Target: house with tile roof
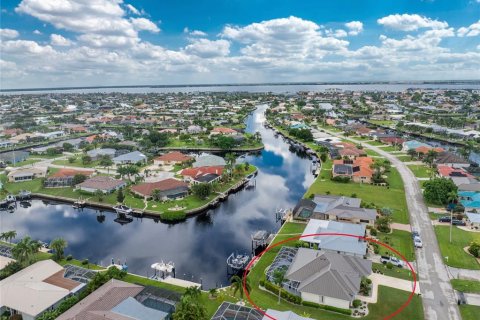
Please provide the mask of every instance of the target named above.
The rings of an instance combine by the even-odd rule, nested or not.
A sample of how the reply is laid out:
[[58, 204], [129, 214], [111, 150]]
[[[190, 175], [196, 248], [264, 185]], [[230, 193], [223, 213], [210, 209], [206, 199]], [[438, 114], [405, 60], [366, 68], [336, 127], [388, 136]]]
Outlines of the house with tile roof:
[[65, 187], [73, 185], [73, 180], [76, 175], [82, 175], [86, 177], [90, 177], [94, 174], [94, 170], [81, 170], [69, 168], [61, 168], [49, 176], [45, 179], [44, 186], [47, 187]]
[[159, 200], [166, 201], [166, 200], [177, 199], [185, 197], [188, 193], [189, 187], [188, 183], [176, 179], [171, 178], [159, 181], [147, 183], [143, 183], [135, 185], [130, 188], [133, 193], [148, 199], [152, 198], [153, 193], [157, 190], [159, 191]]
[[181, 152], [177, 151], [172, 151], [174, 152], [169, 152], [160, 156], [156, 157], [154, 160], [154, 164], [157, 165], [177, 165], [181, 164], [186, 163], [193, 160], [193, 157], [186, 155]]
[[79, 184], [75, 186], [77, 190], [81, 190], [90, 193], [95, 193], [98, 189], [105, 194], [113, 192], [126, 186], [126, 182], [122, 180], [117, 179], [107, 176], [97, 176], [90, 178]]
[[195, 184], [198, 183], [212, 183], [219, 180], [224, 170], [224, 166], [206, 166], [202, 167], [192, 168], [183, 169], [179, 174], [184, 177], [184, 181]]
[[332, 177], [346, 177], [350, 178], [353, 182], [360, 183], [372, 183], [373, 169], [370, 168], [373, 163], [373, 158], [367, 157], [358, 157], [353, 160], [348, 159], [346, 160], [334, 160], [332, 170]]

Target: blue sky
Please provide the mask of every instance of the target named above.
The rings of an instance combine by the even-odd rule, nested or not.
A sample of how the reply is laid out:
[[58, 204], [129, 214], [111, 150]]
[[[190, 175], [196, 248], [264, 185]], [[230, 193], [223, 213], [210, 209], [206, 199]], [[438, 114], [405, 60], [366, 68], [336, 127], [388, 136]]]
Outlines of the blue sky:
[[247, 0], [147, 1], [93, 0], [2, 0], [1, 21], [1, 83], [3, 88], [99, 85], [246, 82], [386, 80], [451, 79], [479, 79], [480, 67], [480, 0], [385, 0], [287, 1]]

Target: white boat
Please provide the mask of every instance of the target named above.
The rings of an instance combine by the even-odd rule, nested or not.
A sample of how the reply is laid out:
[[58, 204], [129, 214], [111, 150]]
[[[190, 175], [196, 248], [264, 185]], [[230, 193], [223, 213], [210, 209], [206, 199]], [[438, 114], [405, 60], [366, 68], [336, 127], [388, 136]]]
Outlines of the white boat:
[[113, 207], [117, 214], [125, 214], [123, 215], [131, 214], [133, 213], [133, 209], [130, 208], [130, 207], [123, 205], [118, 205]]
[[13, 195], [10, 194], [4, 199], [8, 202], [16, 202], [16, 197]]

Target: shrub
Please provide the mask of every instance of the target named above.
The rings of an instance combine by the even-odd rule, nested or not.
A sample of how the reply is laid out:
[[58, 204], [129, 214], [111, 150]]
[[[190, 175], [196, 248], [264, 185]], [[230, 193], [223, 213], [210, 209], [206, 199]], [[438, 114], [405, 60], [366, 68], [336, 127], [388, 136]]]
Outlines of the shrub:
[[182, 221], [186, 219], [186, 213], [183, 211], [167, 211], [163, 213], [160, 216], [162, 220], [171, 222], [178, 221]]
[[394, 265], [390, 262], [389, 261], [386, 265], [387, 269], [391, 269], [389, 270], [393, 269]]
[[469, 253], [478, 258], [480, 257], [480, 243], [476, 242], [472, 242], [469, 247], [468, 249]]
[[307, 301], [303, 301], [302, 304], [303, 305], [308, 307], [319, 308], [325, 310], [339, 313], [347, 315], [351, 315], [352, 311], [348, 309], [344, 309], [326, 305], [322, 305], [315, 303]]
[[350, 178], [349, 177], [339, 176], [334, 176], [336, 177], [332, 177], [331, 180], [335, 182], [344, 183], [348, 183], [350, 182]]
[[357, 308], [361, 306], [362, 304], [362, 302], [360, 300], [356, 299], [354, 300], [353, 300], [352, 304], [354, 308]]
[[373, 236], [377, 236], [377, 229], [373, 228], [371, 228], [370, 231], [370, 235]]
[[89, 264], [89, 260], [87, 259], [83, 259], [85, 260], [82, 260], [81, 264], [84, 265], [88, 265]]
[[379, 254], [380, 252], [380, 248], [378, 244], [376, 243], [374, 243], [372, 244], [373, 248], [375, 254]]
[[70, 261], [74, 258], [73, 257], [72, 255], [68, 255], [66, 258], [66, 261]]

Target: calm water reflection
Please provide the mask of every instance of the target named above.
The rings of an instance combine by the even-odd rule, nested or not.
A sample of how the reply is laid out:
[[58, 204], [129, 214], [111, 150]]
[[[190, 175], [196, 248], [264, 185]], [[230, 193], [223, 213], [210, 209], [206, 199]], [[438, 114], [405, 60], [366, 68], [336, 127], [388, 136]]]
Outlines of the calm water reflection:
[[260, 131], [265, 144], [265, 149], [260, 155], [249, 156], [245, 159], [259, 168], [256, 189], [242, 191], [233, 195], [216, 209], [174, 225], [163, 224], [150, 219], [135, 219], [131, 224], [121, 225], [113, 221], [116, 214], [106, 212], [104, 221], [100, 223], [97, 219], [98, 211], [92, 209], [76, 210], [67, 205], [59, 204], [46, 204], [41, 201], [33, 201], [31, 207], [27, 209], [19, 207], [13, 214], [0, 212], [0, 231], [16, 229], [20, 238], [28, 234], [36, 239], [48, 242], [55, 237], [64, 237], [69, 243], [67, 254], [72, 254], [79, 259], [87, 258], [91, 261], [106, 265], [113, 259], [127, 261], [129, 271], [143, 275], [151, 275], [150, 264], [163, 259], [175, 262], [177, 270], [177, 277], [185, 278], [203, 283], [208, 288], [227, 284], [226, 267], [226, 259], [231, 252], [236, 251], [250, 252], [250, 234], [258, 229], [275, 230], [280, 226], [275, 221], [274, 211], [276, 207], [292, 207], [314, 180], [310, 172], [310, 161], [306, 158], [289, 151], [289, 146], [280, 138], [276, 138], [271, 130], [265, 129], [262, 125], [265, 106], [261, 106], [247, 121], [247, 130], [251, 132]]

